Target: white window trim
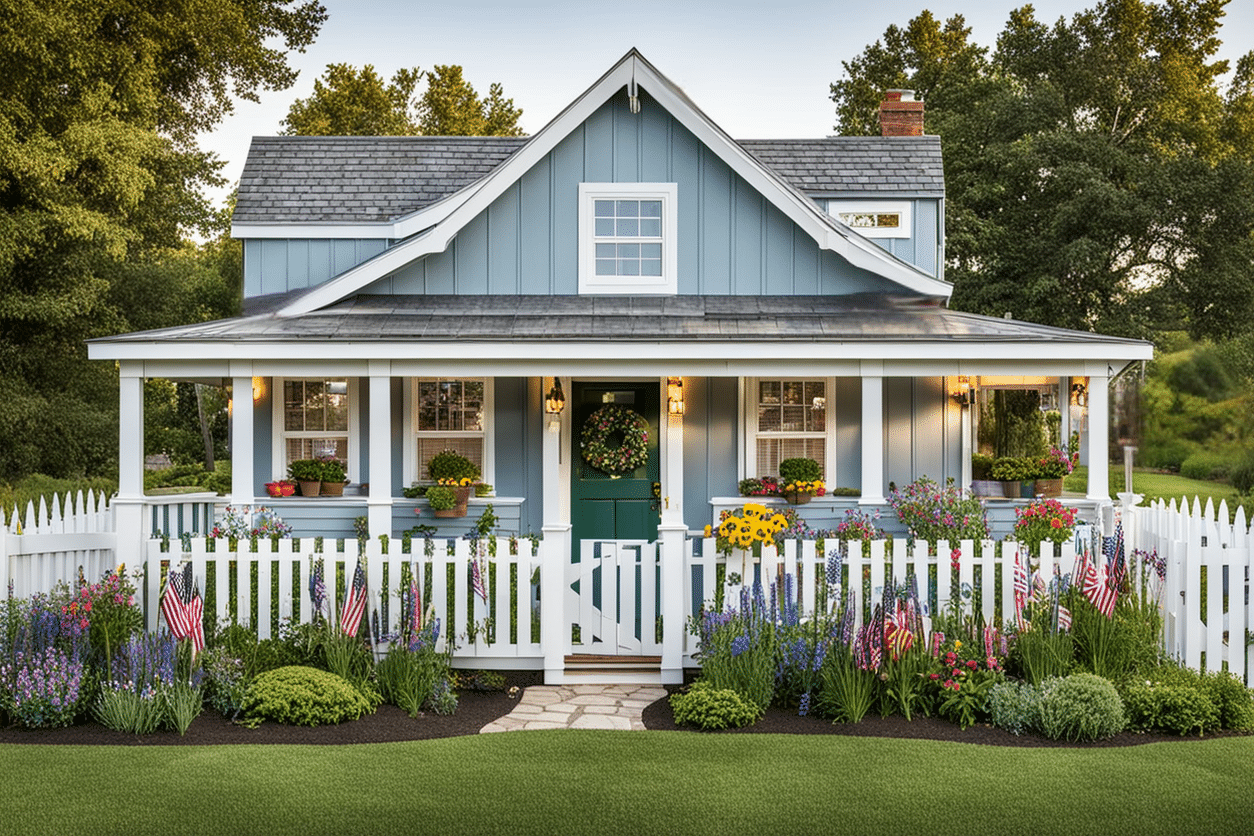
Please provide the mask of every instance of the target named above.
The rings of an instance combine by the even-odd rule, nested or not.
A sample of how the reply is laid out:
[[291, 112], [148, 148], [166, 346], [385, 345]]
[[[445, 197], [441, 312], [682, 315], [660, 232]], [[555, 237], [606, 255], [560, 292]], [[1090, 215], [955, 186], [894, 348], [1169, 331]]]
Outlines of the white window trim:
[[272, 414], [272, 469], [275, 479], [288, 479], [287, 464], [285, 460], [286, 446], [284, 442], [286, 435], [284, 427], [284, 384], [286, 380], [325, 380], [345, 376], [348, 384], [348, 434], [346, 478], [355, 483], [360, 482], [359, 443], [360, 422], [358, 418], [360, 407], [358, 378], [342, 375], [294, 376], [273, 378], [271, 388]]
[[881, 228], [849, 227], [866, 238], [913, 238], [912, 213], [912, 203], [908, 201], [851, 201], [834, 199], [828, 201], [828, 213], [839, 220], [842, 213], [875, 214], [890, 214], [895, 213], [900, 216], [900, 225], [895, 228]]
[[[407, 486], [426, 480], [417, 461], [417, 436], [415, 415], [416, 405], [416, 393], [414, 382], [429, 376], [403, 377], [402, 384], [403, 418], [403, 452], [402, 485]], [[454, 378], [450, 376], [444, 379], [465, 379], [482, 380], [484, 384], [483, 426], [482, 435], [484, 442], [481, 481], [495, 486], [494, 401], [494, 377], [474, 377]], [[439, 433], [451, 437], [478, 437], [481, 433], [473, 431]]]
[[[578, 227], [579, 249], [579, 294], [640, 294], [677, 295], [677, 183], [579, 183], [579, 208]], [[662, 275], [658, 277], [596, 276], [595, 271], [595, 249], [593, 215], [594, 203], [596, 199], [656, 199], [662, 201]]]
[[[742, 378], [739, 390], [743, 432], [741, 447], [740, 472], [739, 479], [756, 478], [767, 474], [749, 472], [757, 463], [758, 417], [757, 408], [758, 380], [792, 380], [824, 382], [826, 391], [825, 422], [823, 433], [825, 462], [823, 467], [825, 484], [833, 486], [838, 484], [838, 467], [836, 447], [835, 404], [836, 378], [815, 376], [781, 376]], [[813, 437], [816, 433], [772, 433], [771, 437], [783, 438], [794, 437]]]

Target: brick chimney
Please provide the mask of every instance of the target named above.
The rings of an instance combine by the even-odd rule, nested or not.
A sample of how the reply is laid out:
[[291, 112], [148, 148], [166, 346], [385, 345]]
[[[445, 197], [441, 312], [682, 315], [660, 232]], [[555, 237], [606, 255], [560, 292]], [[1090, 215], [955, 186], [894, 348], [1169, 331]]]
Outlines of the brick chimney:
[[923, 136], [924, 102], [915, 100], [915, 91], [894, 89], [886, 91], [884, 101], [880, 104], [879, 117], [883, 136]]

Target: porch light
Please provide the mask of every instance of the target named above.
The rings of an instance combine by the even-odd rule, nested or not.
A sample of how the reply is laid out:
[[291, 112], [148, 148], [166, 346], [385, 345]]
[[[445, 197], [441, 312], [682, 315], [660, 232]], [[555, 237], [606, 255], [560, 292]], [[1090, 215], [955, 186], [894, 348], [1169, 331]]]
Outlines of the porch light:
[[1072, 384], [1070, 391], [1070, 400], [1073, 405], [1082, 407], [1086, 405], [1087, 391], [1087, 386], [1083, 383], [1078, 382]]
[[678, 377], [669, 377], [667, 398], [668, 406], [668, 413], [672, 415], [681, 416], [685, 413], [685, 405], [683, 395], [683, 385], [682, 378]]
[[264, 395], [264, 379], [260, 377], [252, 377], [252, 397], [255, 402], [261, 400]]
[[966, 375], [960, 375], [955, 378], [956, 386], [950, 393], [950, 397], [961, 406], [971, 406], [974, 402], [974, 398], [970, 383], [970, 377]]
[[565, 406], [565, 397], [561, 386], [560, 379], [554, 377], [554, 384], [547, 394], [545, 401], [545, 411], [548, 415], [553, 417], [560, 416]]

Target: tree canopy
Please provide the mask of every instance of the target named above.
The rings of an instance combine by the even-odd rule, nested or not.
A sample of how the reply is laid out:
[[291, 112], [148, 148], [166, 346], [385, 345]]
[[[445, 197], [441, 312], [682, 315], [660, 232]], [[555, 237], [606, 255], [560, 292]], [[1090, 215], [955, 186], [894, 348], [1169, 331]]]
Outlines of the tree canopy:
[[1051, 25], [1037, 20], [1030, 4], [1012, 12], [992, 51], [970, 42], [970, 29], [960, 15], [941, 23], [925, 10], [903, 28], [890, 25], [883, 38], [843, 65], [846, 76], [830, 87], [841, 134], [877, 134], [876, 111], [885, 89], [916, 88], [927, 102], [926, 130], [942, 137], [947, 188], [947, 278], [956, 284], [952, 304], [957, 308], [1075, 328], [1142, 336], [1161, 329], [1186, 328], [1195, 336], [1226, 337], [1252, 330], [1254, 306], [1254, 52], [1241, 59], [1225, 91], [1219, 88], [1228, 63], [1215, 59], [1226, 0], [1109, 0]]
[[[480, 97], [474, 87], [464, 79], [462, 67], [457, 65], [437, 65], [425, 72], [416, 67], [397, 71], [387, 84], [369, 63], [359, 70], [349, 64], [331, 64], [315, 83], [314, 92], [308, 97], [294, 102], [283, 122], [283, 132], [290, 135], [353, 136], [459, 135], [464, 136], [521, 136], [522, 131], [517, 122], [522, 112], [504, 94], [500, 84], [492, 83], [486, 97]], [[415, 93], [425, 77], [426, 85], [420, 96]]]
[[216, 218], [200, 190], [219, 181], [220, 161], [195, 147], [195, 134], [217, 123], [231, 108], [232, 98], [256, 99], [260, 90], [286, 88], [295, 78], [286, 55], [313, 42], [326, 11], [313, 0], [171, 0], [158, 4], [136, 0], [72, 0], [49, 8], [29, 0], [10, 0], [0, 18], [0, 271], [0, 443], [0, 478], [37, 471], [59, 476], [108, 470], [116, 456], [116, 372], [111, 365], [86, 362], [85, 338], [224, 315], [237, 304], [223, 272], [190, 258], [183, 237], [187, 230], [213, 231]]

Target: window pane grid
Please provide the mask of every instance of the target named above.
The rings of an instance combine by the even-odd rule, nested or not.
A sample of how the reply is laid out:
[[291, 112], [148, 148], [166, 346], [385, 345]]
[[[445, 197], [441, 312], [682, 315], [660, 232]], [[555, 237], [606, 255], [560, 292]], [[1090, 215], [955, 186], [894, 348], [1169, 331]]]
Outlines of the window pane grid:
[[483, 379], [454, 379], [432, 378], [418, 380], [415, 386], [414, 423], [418, 479], [427, 481], [426, 463], [440, 451], [451, 449], [467, 457], [484, 471], [486, 387]]
[[612, 239], [595, 243], [594, 273], [599, 276], [635, 276], [662, 277], [662, 201], [647, 199], [596, 199], [594, 203], [593, 230], [596, 239]]

